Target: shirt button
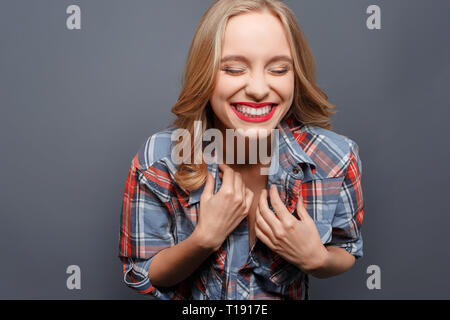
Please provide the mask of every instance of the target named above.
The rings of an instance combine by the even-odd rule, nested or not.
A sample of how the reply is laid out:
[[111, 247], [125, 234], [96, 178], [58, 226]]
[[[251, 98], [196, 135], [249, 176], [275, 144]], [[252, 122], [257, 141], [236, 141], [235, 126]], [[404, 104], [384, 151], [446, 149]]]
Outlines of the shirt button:
[[298, 174], [299, 173], [299, 169], [296, 167], [295, 167], [292, 169], [294, 174]]

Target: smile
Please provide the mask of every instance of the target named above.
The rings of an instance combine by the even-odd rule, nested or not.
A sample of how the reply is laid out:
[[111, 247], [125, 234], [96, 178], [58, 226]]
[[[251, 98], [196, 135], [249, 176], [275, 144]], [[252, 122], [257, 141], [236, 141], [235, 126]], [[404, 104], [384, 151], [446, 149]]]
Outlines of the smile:
[[269, 120], [272, 117], [278, 106], [277, 104], [268, 104], [264, 106], [260, 107], [252, 107], [247, 105], [239, 104], [231, 104], [230, 106], [238, 117], [242, 120], [249, 122], [261, 122]]

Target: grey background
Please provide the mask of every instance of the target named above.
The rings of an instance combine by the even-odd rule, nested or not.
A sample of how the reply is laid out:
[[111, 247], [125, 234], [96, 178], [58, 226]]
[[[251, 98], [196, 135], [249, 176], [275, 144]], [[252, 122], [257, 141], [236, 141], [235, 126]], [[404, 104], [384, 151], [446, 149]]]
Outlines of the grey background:
[[[120, 212], [126, 176], [131, 159], [148, 136], [162, 129], [173, 120], [170, 110], [180, 91], [180, 77], [195, 27], [212, 0], [167, 1], [31, 1], [3, 0], [0, 4], [0, 134], [1, 220], [0, 224], [1, 262], [0, 299], [146, 299], [124, 285], [118, 253], [118, 236]], [[449, 1], [360, 1], [285, 1], [294, 11], [316, 57], [318, 82], [339, 110], [333, 119], [334, 130], [350, 137], [358, 143], [363, 166], [362, 176], [365, 204], [363, 231], [365, 256], [347, 273], [328, 279], [311, 279], [311, 299], [450, 299], [450, 289], [448, 236], [450, 221], [446, 200], [449, 193], [449, 150], [447, 140], [450, 93]], [[382, 30], [368, 30], [365, 25], [367, 8], [371, 3], [381, 6]], [[81, 6], [81, 30], [67, 30], [65, 10], [71, 3]], [[81, 267], [81, 290], [68, 290], [66, 269], [71, 263]], [[366, 268], [377, 264], [381, 269], [381, 290], [368, 290]]]

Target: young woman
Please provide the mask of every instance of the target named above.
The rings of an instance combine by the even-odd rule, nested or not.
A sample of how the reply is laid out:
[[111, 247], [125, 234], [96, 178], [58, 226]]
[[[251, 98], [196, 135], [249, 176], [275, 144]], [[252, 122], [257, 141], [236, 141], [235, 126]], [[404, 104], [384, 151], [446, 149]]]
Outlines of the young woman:
[[[172, 111], [177, 117], [173, 125], [149, 137], [132, 160], [127, 179], [121, 216], [120, 251], [125, 283], [137, 291], [161, 299], [308, 299], [308, 276], [327, 278], [347, 271], [362, 254], [361, 228], [363, 217], [363, 200], [361, 182], [361, 163], [356, 142], [331, 131], [330, 120], [334, 107], [314, 81], [314, 59], [292, 11], [279, 0], [218, 0], [208, 9], [197, 28], [187, 59], [182, 92]], [[223, 149], [213, 151], [211, 161], [192, 162], [197, 147], [205, 152], [205, 145], [190, 139], [173, 140], [176, 129], [185, 129], [194, 137], [199, 128], [202, 132], [214, 128], [221, 132]], [[273, 128], [278, 135], [265, 134], [270, 143], [268, 161], [250, 161], [255, 149], [249, 148], [249, 142], [255, 140], [254, 130], [269, 133]], [[227, 129], [240, 130], [245, 142], [244, 146], [229, 145], [225, 139]], [[174, 160], [174, 147], [183, 150], [181, 163]], [[236, 161], [237, 150], [246, 150], [244, 163]], [[220, 161], [219, 153], [232, 160], [225, 164]], [[195, 126], [195, 121], [201, 121], [201, 127]]]

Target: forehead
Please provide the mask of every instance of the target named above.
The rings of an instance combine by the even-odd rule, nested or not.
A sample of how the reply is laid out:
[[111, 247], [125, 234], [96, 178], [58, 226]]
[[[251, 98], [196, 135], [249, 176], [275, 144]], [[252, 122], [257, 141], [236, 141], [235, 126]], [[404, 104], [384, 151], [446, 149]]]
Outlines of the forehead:
[[266, 10], [264, 11], [254, 11], [247, 13], [237, 15], [230, 18], [226, 26], [222, 47], [222, 57], [231, 54], [241, 54], [250, 57], [248, 58], [265, 56], [270, 57], [274, 55], [286, 55], [291, 57], [290, 48], [286, 32], [279, 18], [272, 12]]

